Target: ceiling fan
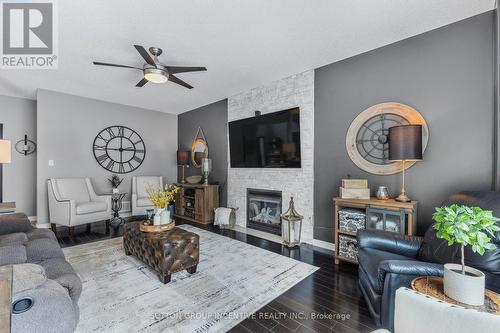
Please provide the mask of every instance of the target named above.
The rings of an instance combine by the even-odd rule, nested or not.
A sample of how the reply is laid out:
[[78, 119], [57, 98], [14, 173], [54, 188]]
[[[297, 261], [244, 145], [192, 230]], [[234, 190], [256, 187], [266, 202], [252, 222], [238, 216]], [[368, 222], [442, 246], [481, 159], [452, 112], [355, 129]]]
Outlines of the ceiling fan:
[[133, 45], [146, 62], [142, 68], [132, 66], [115, 64], [94, 61], [93, 64], [97, 65], [117, 67], [137, 69], [143, 71], [144, 77], [136, 85], [136, 87], [143, 87], [148, 82], [159, 83], [163, 83], [167, 81], [170, 81], [190, 89], [194, 88], [192, 86], [172, 74], [199, 71], [206, 71], [206, 67], [190, 67], [168, 66], [164, 65], [159, 62], [158, 58], [162, 53], [162, 49], [157, 47], [150, 47], [149, 50], [153, 57], [145, 50], [145, 48], [139, 45]]

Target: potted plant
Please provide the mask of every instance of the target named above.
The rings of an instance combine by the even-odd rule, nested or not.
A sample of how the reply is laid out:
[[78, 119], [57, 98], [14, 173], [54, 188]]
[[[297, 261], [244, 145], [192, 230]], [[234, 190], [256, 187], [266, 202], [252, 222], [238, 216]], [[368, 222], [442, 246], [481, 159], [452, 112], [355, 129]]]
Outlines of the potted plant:
[[112, 193], [115, 194], [119, 193], [119, 189], [118, 188], [121, 183], [122, 183], [123, 179], [121, 179], [118, 175], [114, 174], [113, 174], [111, 178], [107, 180], [110, 182], [110, 183], [112, 187]]
[[493, 250], [497, 247], [490, 241], [500, 229], [497, 223], [500, 219], [494, 217], [492, 211], [488, 210], [484, 210], [479, 207], [472, 207], [454, 204], [453, 205], [436, 208], [436, 212], [433, 214], [434, 224], [434, 229], [437, 231], [436, 236], [447, 241], [449, 246], [456, 244], [460, 244], [461, 254], [461, 264], [448, 263], [444, 265], [444, 291], [447, 296], [460, 302], [471, 305], [483, 305], [484, 301], [485, 283], [485, 278], [484, 273], [474, 268], [465, 265], [464, 252], [465, 246], [471, 246], [473, 252], [483, 255], [488, 250]]
[[179, 192], [179, 187], [173, 185], [165, 184], [164, 188], [154, 187], [149, 184], [146, 187], [146, 191], [148, 195], [148, 199], [152, 202], [156, 210], [154, 218], [154, 225], [170, 224], [170, 211], [168, 207], [170, 203], [175, 202], [175, 194]]

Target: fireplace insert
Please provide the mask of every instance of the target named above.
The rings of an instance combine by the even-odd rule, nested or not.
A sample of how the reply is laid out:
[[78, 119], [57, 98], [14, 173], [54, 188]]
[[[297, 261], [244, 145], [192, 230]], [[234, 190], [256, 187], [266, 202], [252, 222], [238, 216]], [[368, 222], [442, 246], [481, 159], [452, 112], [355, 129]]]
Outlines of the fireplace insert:
[[281, 235], [281, 220], [280, 216], [282, 212], [282, 192], [278, 191], [255, 189], [247, 189], [247, 227], [258, 230], [278, 235]]

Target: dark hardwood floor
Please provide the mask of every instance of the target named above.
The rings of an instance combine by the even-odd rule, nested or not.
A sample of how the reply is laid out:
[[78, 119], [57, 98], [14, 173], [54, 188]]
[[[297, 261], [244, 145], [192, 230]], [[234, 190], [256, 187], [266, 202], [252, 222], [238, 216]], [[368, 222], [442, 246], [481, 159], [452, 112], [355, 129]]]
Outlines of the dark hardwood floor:
[[[280, 244], [231, 230], [220, 229], [217, 227], [209, 226], [204, 229], [283, 255], [320, 267], [317, 271], [268, 304], [233, 328], [229, 332], [252, 332], [256, 333], [265, 332], [294, 332], [298, 333], [311, 332], [370, 332], [376, 329], [375, 325], [371, 319], [367, 308], [357, 284], [357, 266], [347, 263], [334, 266], [333, 253], [305, 245], [296, 250], [290, 250]], [[90, 231], [84, 226], [76, 227], [74, 236], [69, 236], [66, 228], [58, 228], [57, 236], [62, 247], [72, 246], [115, 237], [121, 236], [123, 232], [122, 226], [115, 228], [111, 227], [107, 234], [104, 222], [92, 224]]]

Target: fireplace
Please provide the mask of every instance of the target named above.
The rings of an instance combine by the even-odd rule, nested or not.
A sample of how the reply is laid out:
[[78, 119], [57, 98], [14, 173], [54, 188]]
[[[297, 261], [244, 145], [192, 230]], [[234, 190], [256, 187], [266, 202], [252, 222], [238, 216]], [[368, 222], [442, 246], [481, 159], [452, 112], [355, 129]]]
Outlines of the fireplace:
[[258, 230], [278, 235], [281, 235], [281, 220], [280, 216], [282, 212], [282, 192], [278, 191], [255, 189], [247, 189], [247, 227]]

